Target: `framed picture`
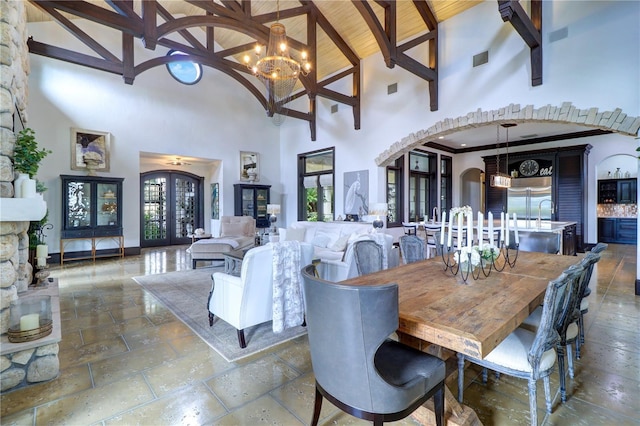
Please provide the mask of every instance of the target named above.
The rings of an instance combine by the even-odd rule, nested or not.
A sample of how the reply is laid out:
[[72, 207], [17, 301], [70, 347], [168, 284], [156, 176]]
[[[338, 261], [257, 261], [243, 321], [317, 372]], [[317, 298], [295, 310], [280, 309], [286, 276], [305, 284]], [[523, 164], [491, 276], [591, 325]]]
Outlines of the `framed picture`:
[[[110, 170], [110, 133], [76, 128], [71, 128], [71, 170], [88, 170], [93, 168], [93, 170], [107, 172]], [[86, 160], [95, 164], [88, 168]]]
[[259, 154], [254, 152], [250, 152], [240, 151], [240, 181], [246, 181], [253, 182], [259, 180]]
[[367, 215], [369, 210], [368, 203], [369, 184], [368, 177], [368, 170], [360, 170], [362, 171], [348, 172], [344, 172], [344, 213], [355, 218]]
[[219, 183], [212, 183], [211, 186], [211, 209], [212, 219], [219, 219]]

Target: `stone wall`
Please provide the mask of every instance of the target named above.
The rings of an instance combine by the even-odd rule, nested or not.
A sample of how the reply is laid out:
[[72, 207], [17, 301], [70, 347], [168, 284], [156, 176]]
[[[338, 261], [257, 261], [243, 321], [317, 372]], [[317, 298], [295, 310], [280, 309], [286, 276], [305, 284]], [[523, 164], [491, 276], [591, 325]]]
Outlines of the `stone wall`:
[[[0, 335], [3, 335], [3, 354], [0, 358], [0, 391], [10, 390], [57, 377], [59, 369], [58, 343], [49, 344], [26, 350], [18, 350], [14, 353], [5, 351], [12, 346], [5, 342], [9, 321], [10, 303], [25, 294], [32, 279], [32, 267], [28, 261], [28, 253], [29, 239], [27, 233], [30, 221], [8, 222], [0, 221]], [[14, 132], [14, 119], [19, 113], [26, 128], [27, 118], [26, 112], [28, 93], [29, 55], [26, 43], [27, 35], [25, 2], [21, 0], [0, 0], [0, 198], [12, 198], [14, 194], [13, 184], [14, 174], [12, 159], [16, 136]]]

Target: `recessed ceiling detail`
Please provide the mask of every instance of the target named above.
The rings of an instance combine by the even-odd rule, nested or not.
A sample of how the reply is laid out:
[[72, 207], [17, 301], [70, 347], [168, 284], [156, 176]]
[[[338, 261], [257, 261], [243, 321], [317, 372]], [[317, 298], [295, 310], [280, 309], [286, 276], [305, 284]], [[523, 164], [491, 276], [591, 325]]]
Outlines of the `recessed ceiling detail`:
[[[496, 110], [487, 111], [477, 110], [456, 118], [448, 118], [438, 122], [426, 129], [413, 133], [394, 143], [386, 150], [377, 156], [375, 161], [378, 166], [385, 167], [391, 164], [399, 157], [421, 146], [426, 146], [450, 152], [456, 153], [456, 149], [434, 142], [441, 136], [448, 136], [446, 140], [456, 143], [454, 134], [489, 126], [493, 126], [507, 122], [522, 123], [552, 124], [573, 126], [573, 129], [581, 128], [585, 130], [601, 130], [598, 134], [611, 133], [618, 133], [628, 136], [636, 137], [640, 126], [640, 117], [629, 116], [618, 108], [613, 111], [607, 111], [599, 112], [597, 107], [582, 109], [577, 108], [570, 102], [565, 102], [558, 106], [545, 105], [539, 109], [530, 104], [521, 109], [520, 104], [512, 104]], [[557, 135], [563, 132], [556, 132]]]

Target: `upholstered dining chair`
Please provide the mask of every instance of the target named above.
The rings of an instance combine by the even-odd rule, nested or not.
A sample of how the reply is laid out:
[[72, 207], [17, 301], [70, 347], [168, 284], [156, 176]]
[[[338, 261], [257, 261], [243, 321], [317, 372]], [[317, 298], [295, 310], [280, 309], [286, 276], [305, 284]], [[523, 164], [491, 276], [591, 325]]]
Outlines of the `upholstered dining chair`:
[[383, 269], [383, 248], [373, 240], [361, 240], [353, 243], [354, 256], [357, 270], [359, 276], [376, 272]]
[[[566, 385], [565, 352], [567, 356], [567, 362], [570, 378], [574, 377], [572, 345], [576, 344], [576, 354], [579, 359], [578, 338], [579, 335], [577, 321], [577, 304], [579, 299], [579, 295], [584, 282], [588, 266], [593, 261], [593, 257], [598, 255], [591, 255], [584, 258], [581, 262], [566, 269], [564, 273], [569, 277], [570, 293], [565, 306], [562, 310], [555, 324], [555, 328], [559, 338], [556, 349], [560, 382], [560, 387], [561, 401], [566, 403]], [[539, 307], [523, 321], [521, 327], [534, 332], [540, 327], [542, 314], [544, 307]]]
[[445, 363], [440, 359], [387, 338], [398, 328], [398, 284], [390, 284], [363, 286], [351, 286], [325, 281], [315, 276], [313, 265], [307, 265], [302, 272], [304, 283], [308, 337], [316, 389], [314, 409], [311, 424], [318, 425], [323, 397], [348, 414], [380, 425], [384, 422], [400, 420], [408, 415], [433, 396], [437, 424], [442, 425], [444, 421], [444, 393]]
[[400, 254], [402, 258], [403, 264], [411, 263], [425, 259], [425, 242], [421, 238], [416, 235], [404, 235], [399, 237]]
[[[580, 344], [584, 344], [585, 340], [584, 339], [584, 314], [588, 313], [589, 303], [588, 297], [591, 293], [591, 290], [589, 286], [590, 282], [590, 277], [589, 280], [586, 284], [586, 286], [580, 302], [580, 313], [578, 321], [578, 325], [580, 334]], [[604, 251], [608, 246], [608, 244], [602, 243], [598, 243], [589, 251], [592, 253], [600, 253]]]
[[564, 273], [557, 278], [549, 282], [545, 294], [541, 322], [536, 333], [519, 327], [509, 335], [483, 359], [474, 358], [458, 352], [458, 400], [463, 403], [465, 359], [484, 368], [482, 374], [483, 383], [487, 381], [487, 369], [512, 376], [528, 380], [530, 412], [530, 420], [532, 425], [537, 425], [537, 414], [536, 381], [542, 378], [544, 386], [546, 408], [547, 412], [551, 412], [550, 382], [549, 377], [553, 370], [556, 359], [555, 347], [560, 339], [554, 326], [563, 308], [567, 305], [570, 294], [571, 277]]

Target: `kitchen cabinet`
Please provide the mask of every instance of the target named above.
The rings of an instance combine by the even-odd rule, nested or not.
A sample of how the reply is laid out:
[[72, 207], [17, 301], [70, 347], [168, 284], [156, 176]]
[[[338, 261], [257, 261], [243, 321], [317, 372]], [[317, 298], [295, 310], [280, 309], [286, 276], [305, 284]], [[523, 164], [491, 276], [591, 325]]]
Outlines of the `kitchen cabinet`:
[[614, 179], [598, 180], [598, 204], [635, 204], [637, 201], [637, 179]]
[[608, 243], [635, 244], [637, 239], [637, 218], [598, 218], [598, 241]]
[[256, 218], [256, 228], [266, 228], [270, 226], [269, 218], [267, 212], [267, 206], [270, 202], [270, 185], [234, 184], [234, 214], [237, 216], [251, 216]]

